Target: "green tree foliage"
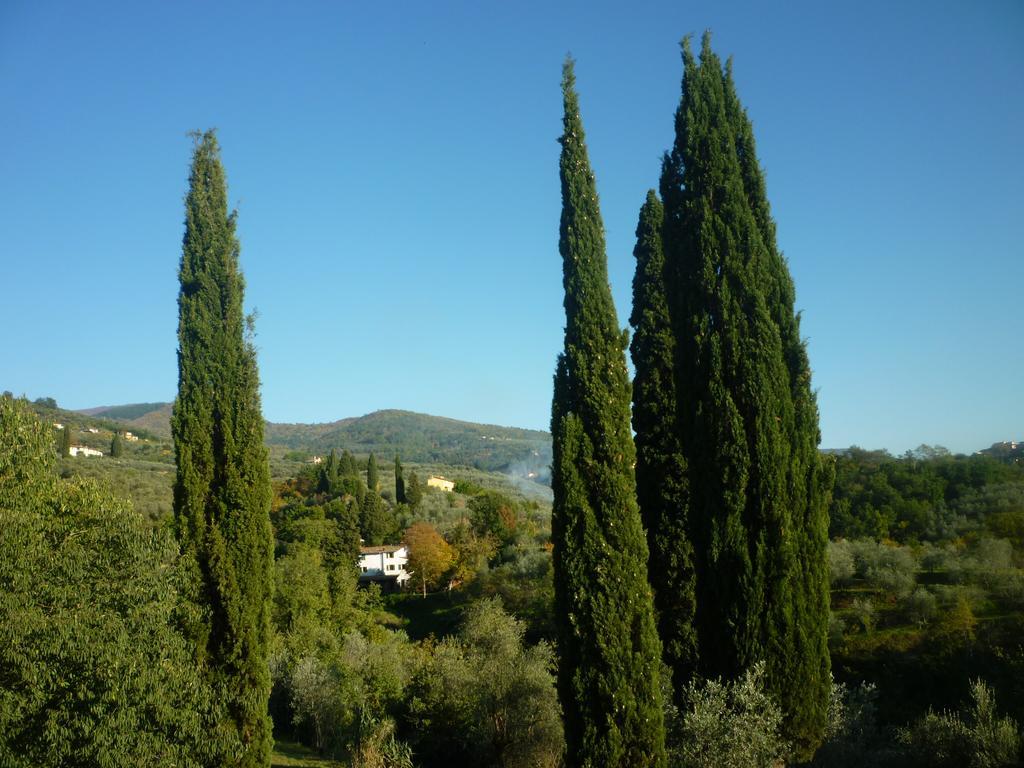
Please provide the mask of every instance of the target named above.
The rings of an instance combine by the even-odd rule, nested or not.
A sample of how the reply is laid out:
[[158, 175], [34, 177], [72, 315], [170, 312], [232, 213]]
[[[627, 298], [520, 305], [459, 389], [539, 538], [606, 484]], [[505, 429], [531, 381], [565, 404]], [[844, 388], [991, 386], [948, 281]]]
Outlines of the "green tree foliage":
[[652, 596], [646, 579], [647, 547], [636, 502], [633, 469], [635, 450], [630, 432], [630, 388], [624, 355], [626, 339], [618, 323], [608, 283], [604, 236], [595, 183], [587, 154], [571, 59], [566, 61], [563, 74], [564, 115], [560, 169], [562, 204], [559, 247], [563, 262], [566, 320], [564, 350], [557, 362], [552, 413], [553, 456], [552, 481], [554, 496], [552, 531], [554, 550], [556, 614], [559, 620], [559, 694], [564, 713], [569, 765], [610, 766], [660, 766], [666, 764], [659, 678], [660, 648], [655, 628]]
[[637, 496], [650, 550], [649, 575], [653, 587], [664, 657], [679, 681], [688, 680], [696, 670], [698, 649], [694, 622], [696, 581], [693, 546], [687, 523], [688, 504], [686, 463], [676, 430], [677, 410], [674, 376], [675, 348], [665, 283], [665, 263], [662, 241], [663, 207], [652, 189], [640, 211], [634, 255], [637, 263], [633, 284], [633, 310], [630, 322], [635, 330], [630, 350], [636, 373], [633, 383], [633, 427], [636, 434], [637, 461], [636, 466]]
[[440, 642], [412, 682], [410, 716], [417, 761], [426, 768], [454, 765], [501, 766], [508, 768], [554, 768], [560, 764], [563, 746], [557, 694], [553, 675], [554, 653], [546, 642], [527, 648], [523, 641], [525, 626], [504, 612], [498, 600], [480, 600], [469, 607], [460, 635]]
[[790, 750], [781, 732], [783, 718], [781, 708], [764, 689], [764, 663], [757, 663], [734, 682], [708, 681], [692, 678], [680, 696], [685, 705], [678, 711], [670, 705], [667, 718], [673, 764], [682, 768], [762, 768], [783, 764]]
[[360, 507], [360, 529], [366, 544], [370, 546], [378, 546], [393, 537], [395, 526], [394, 516], [389, 513], [380, 495], [372, 491], [367, 491]]
[[[688, 532], [676, 555], [683, 583], [695, 571], [697, 670], [703, 677], [733, 679], [763, 659], [767, 689], [783, 703], [787, 734], [805, 754], [820, 742], [825, 724], [829, 691], [828, 624], [827, 505], [832, 473], [817, 451], [819, 438], [817, 406], [810, 385], [810, 370], [793, 307], [794, 291], [786, 264], [778, 250], [750, 124], [736, 96], [730, 69], [724, 70], [705, 35], [699, 64], [685, 40], [683, 94], [676, 116], [676, 143], [665, 159], [662, 174], [664, 278], [674, 341], [675, 430], [684, 463], [680, 516]], [[693, 648], [689, 629], [662, 625], [669, 648]], [[675, 670], [678, 683], [684, 683], [693, 663], [685, 654]]]
[[368, 459], [367, 468], [367, 485], [370, 490], [376, 493], [380, 492], [380, 485], [376, 460], [374, 454], [371, 452]]
[[394, 461], [395, 487], [395, 499], [396, 503], [401, 504], [407, 503], [406, 491], [402, 465], [397, 454]]
[[899, 733], [906, 751], [904, 765], [938, 768], [1007, 768], [1021, 765], [1024, 760], [1021, 735], [1017, 723], [1011, 719], [998, 716], [993, 690], [980, 680], [976, 680], [971, 687], [972, 707], [962, 716], [956, 713], [935, 713], [930, 711], [920, 720]]
[[213, 692], [196, 670], [188, 644], [174, 627], [176, 572], [168, 566], [174, 555], [174, 543], [163, 531], [150, 529], [131, 508], [89, 481], [58, 482], [55, 471], [50, 429], [35, 419], [26, 404], [0, 397], [0, 737], [0, 764], [14, 768], [78, 765], [196, 766], [208, 763], [213, 754], [231, 745], [215, 727]]
[[270, 720], [267, 714], [270, 679], [267, 663], [271, 605], [273, 546], [269, 517], [270, 487], [267, 454], [264, 445], [255, 350], [247, 337], [247, 321], [243, 314], [244, 281], [238, 267], [239, 244], [235, 235], [235, 213], [228, 213], [226, 183], [214, 133], [196, 134], [186, 203], [185, 230], [179, 274], [179, 385], [172, 420], [177, 472], [174, 488], [175, 521], [186, 575], [186, 596], [192, 607], [186, 620], [198, 660], [225, 698], [230, 719], [223, 725], [235, 729], [244, 746], [241, 754], [223, 760], [241, 766], [268, 766], [272, 741]]
[[474, 533], [480, 537], [490, 536], [499, 547], [509, 542], [515, 535], [517, 524], [517, 513], [515, 501], [495, 491], [486, 491], [470, 499], [467, 505], [470, 511], [470, 521]]
[[69, 457], [72, 444], [71, 425], [65, 424], [63, 429], [60, 432], [60, 447], [59, 452], [61, 457]]
[[317, 491], [321, 493], [329, 494], [337, 492], [339, 485], [339, 461], [336, 451], [332, 449], [327, 459], [321, 462], [318, 476]]
[[414, 512], [419, 506], [423, 497], [423, 488], [415, 471], [411, 471], [404, 491], [405, 501]]
[[112, 438], [110, 450], [110, 456], [114, 458], [120, 458], [123, 454], [123, 442], [119, 432], [115, 431]]

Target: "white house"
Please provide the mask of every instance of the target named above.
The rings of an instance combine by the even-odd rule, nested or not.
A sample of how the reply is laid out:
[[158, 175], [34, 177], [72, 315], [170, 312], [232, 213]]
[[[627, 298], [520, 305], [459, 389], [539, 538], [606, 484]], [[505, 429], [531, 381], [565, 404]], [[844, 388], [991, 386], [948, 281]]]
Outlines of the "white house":
[[123, 433], [124, 439], [128, 441], [135, 442], [139, 441], [139, 437], [135, 435], [129, 431]]
[[386, 545], [384, 546], [364, 546], [360, 548], [359, 567], [359, 579], [361, 583], [379, 583], [385, 592], [403, 588], [410, 577], [410, 573], [407, 568], [408, 560], [408, 548], [404, 545]]
[[104, 456], [102, 452], [94, 449], [82, 446], [70, 446], [69, 450], [70, 456], [100, 457]]
[[440, 476], [430, 476], [427, 480], [427, 487], [434, 487], [446, 492], [453, 492], [455, 483]]

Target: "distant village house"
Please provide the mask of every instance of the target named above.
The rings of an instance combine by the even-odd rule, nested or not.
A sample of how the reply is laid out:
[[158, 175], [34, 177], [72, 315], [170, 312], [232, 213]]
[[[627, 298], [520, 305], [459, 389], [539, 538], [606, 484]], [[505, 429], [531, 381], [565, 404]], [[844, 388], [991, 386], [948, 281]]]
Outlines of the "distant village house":
[[449, 493], [453, 492], [455, 483], [440, 476], [430, 476], [427, 481], [427, 486], [436, 488]]
[[123, 433], [123, 438], [128, 441], [135, 442], [139, 440], [138, 436], [134, 435], [131, 431], [127, 431]]
[[408, 560], [408, 548], [404, 545], [386, 545], [384, 546], [364, 546], [360, 548], [359, 567], [359, 581], [361, 585], [376, 583], [380, 585], [382, 592], [392, 592], [403, 588], [410, 577], [410, 573], [407, 568]]
[[100, 457], [104, 456], [102, 452], [94, 449], [82, 446], [70, 446], [69, 450], [70, 456]]

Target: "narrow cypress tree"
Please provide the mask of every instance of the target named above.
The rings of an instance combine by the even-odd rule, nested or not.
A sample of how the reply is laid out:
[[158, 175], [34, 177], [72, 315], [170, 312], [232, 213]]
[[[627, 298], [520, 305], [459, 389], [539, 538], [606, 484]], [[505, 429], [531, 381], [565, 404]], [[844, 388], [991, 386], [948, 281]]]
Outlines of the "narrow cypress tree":
[[559, 248], [563, 261], [566, 320], [564, 350], [559, 357], [555, 376], [552, 415], [553, 455], [553, 529], [556, 609], [560, 655], [558, 687], [564, 715], [567, 758], [571, 766], [663, 766], [666, 760], [659, 680], [660, 648], [655, 628], [652, 598], [646, 577], [647, 547], [636, 504], [633, 468], [635, 453], [629, 424], [630, 388], [624, 354], [627, 338], [619, 328], [607, 277], [604, 235], [595, 182], [587, 155], [571, 58], [563, 70], [564, 117], [560, 169], [562, 205]]
[[60, 457], [69, 457], [72, 443], [71, 430], [71, 426], [66, 423], [61, 431], [60, 442]]
[[370, 490], [376, 493], [380, 491], [379, 484], [378, 471], [375, 457], [373, 453], [371, 452], [368, 459], [367, 468], [367, 485]]
[[238, 267], [239, 244], [235, 236], [235, 213], [228, 213], [226, 183], [214, 133], [196, 134], [186, 203], [185, 230], [179, 274], [179, 385], [172, 418], [177, 470], [174, 491], [175, 520], [191, 608], [186, 628], [194, 645], [197, 659], [223, 697], [225, 715], [217, 730], [235, 732], [240, 745], [237, 754], [223, 756], [222, 765], [268, 766], [272, 739], [267, 707], [271, 681], [267, 663], [273, 551], [269, 513], [270, 496], [269, 465], [264, 444], [255, 350], [246, 337], [247, 321], [243, 314], [244, 281]]
[[752, 125], [736, 94], [731, 57], [725, 68], [726, 113], [732, 127], [745, 192], [767, 253], [767, 273], [764, 289], [769, 310], [779, 328], [794, 410], [793, 428], [787, 436], [792, 449], [787, 481], [791, 493], [792, 525], [796, 566], [790, 587], [793, 598], [793, 635], [791, 652], [769, 669], [769, 683], [797, 705], [789, 710], [789, 730], [806, 753], [819, 742], [825, 727], [831, 679], [827, 639], [829, 608], [827, 551], [828, 539], [828, 510], [834, 479], [834, 463], [819, 452], [820, 435], [818, 407], [811, 385], [811, 371], [805, 344], [800, 335], [800, 315], [794, 311], [795, 288], [786, 263], [777, 245], [775, 224], [771, 216], [764, 175], [757, 158]]
[[396, 454], [394, 462], [394, 469], [396, 489], [395, 499], [397, 503], [406, 503], [406, 499], [405, 484], [403, 476], [403, 469], [398, 455]]
[[123, 442], [120, 433], [115, 431], [112, 438], [110, 452], [111, 457], [118, 458], [122, 456], [123, 452]]
[[687, 500], [679, 512], [688, 534], [680, 548], [692, 547], [696, 575], [698, 671], [705, 676], [734, 677], [760, 659], [767, 663], [767, 684], [785, 710], [787, 731], [806, 755], [821, 741], [827, 700], [829, 664], [825, 639], [827, 604], [824, 533], [830, 475], [818, 455], [817, 409], [810, 387], [810, 371], [794, 311], [792, 280], [775, 244], [775, 235], [749, 122], [735, 94], [730, 71], [725, 73], [705, 34], [699, 65], [685, 40], [683, 94], [676, 116], [676, 142], [663, 165], [661, 190], [664, 206], [665, 285], [674, 340], [676, 433], [686, 465]]
[[635, 330], [630, 348], [635, 370], [632, 415], [637, 454], [636, 469], [637, 497], [650, 551], [649, 574], [654, 593], [664, 657], [676, 680], [675, 689], [680, 695], [697, 666], [698, 650], [694, 623], [696, 611], [694, 553], [687, 526], [688, 494], [686, 464], [675, 428], [677, 407], [674, 378], [675, 340], [672, 333], [664, 275], [665, 262], [662, 243], [663, 205], [651, 189], [639, 215], [634, 253], [637, 262], [633, 285], [633, 312], [629, 321]]

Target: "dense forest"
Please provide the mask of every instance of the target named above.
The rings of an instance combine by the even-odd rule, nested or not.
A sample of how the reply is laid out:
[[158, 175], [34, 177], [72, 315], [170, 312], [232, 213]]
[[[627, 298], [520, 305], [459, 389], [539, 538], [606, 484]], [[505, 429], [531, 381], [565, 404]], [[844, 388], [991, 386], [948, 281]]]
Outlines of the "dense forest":
[[[789, 270], [779, 250], [749, 121], [736, 93], [731, 63], [721, 63], [705, 35], [698, 56], [684, 40], [682, 94], [659, 183], [639, 208], [631, 337], [619, 324], [608, 283], [604, 233], [572, 60], [563, 69], [560, 244], [566, 316], [564, 344], [555, 369], [551, 434], [386, 411], [322, 426], [264, 423], [237, 239], [216, 134], [195, 133], [179, 273], [177, 398], [170, 410], [158, 402], [69, 413], [52, 400], [0, 396], [0, 764], [14, 766], [504, 766], [1015, 766], [1024, 761], [1024, 462], [1015, 443], [966, 457], [926, 445], [897, 458], [883, 451], [819, 449], [818, 413]], [[367, 549], [401, 546], [408, 552], [408, 588], [387, 594], [357, 567]]]

